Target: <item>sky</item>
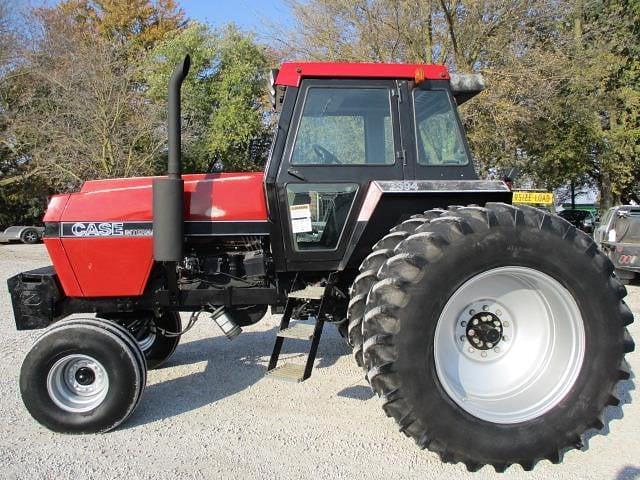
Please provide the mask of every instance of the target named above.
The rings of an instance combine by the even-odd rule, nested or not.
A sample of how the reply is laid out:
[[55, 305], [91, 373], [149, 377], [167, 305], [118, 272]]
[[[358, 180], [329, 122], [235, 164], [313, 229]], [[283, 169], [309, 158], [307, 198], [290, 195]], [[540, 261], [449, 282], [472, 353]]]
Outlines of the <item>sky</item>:
[[[177, 2], [185, 12], [188, 18], [218, 26], [233, 22], [243, 29], [253, 31], [259, 34], [267, 31], [270, 24], [278, 24], [282, 25], [291, 24], [293, 19], [285, 0], [177, 0]], [[14, 0], [17, 5], [23, 7], [45, 5], [55, 5], [58, 0]]]
[[255, 31], [259, 33], [264, 31], [270, 23], [285, 24], [292, 22], [292, 17], [289, 9], [284, 0], [177, 0], [188, 17], [217, 26], [227, 23], [233, 22], [243, 29]]

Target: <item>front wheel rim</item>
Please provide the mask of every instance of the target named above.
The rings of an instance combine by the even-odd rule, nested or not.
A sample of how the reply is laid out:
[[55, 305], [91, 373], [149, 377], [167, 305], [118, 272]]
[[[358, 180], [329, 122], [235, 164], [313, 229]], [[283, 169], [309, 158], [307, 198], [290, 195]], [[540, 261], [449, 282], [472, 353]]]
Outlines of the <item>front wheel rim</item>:
[[[534, 269], [516, 266], [509, 266], [489, 270], [473, 277], [454, 292], [439, 317], [434, 338], [434, 357], [437, 376], [444, 389], [457, 405], [473, 416], [492, 423], [509, 424], [527, 421], [540, 416], [552, 409], [564, 398], [575, 383], [583, 363], [585, 347], [584, 323], [576, 301], [566, 288], [549, 275]], [[478, 327], [486, 327], [480, 336]]]
[[47, 376], [47, 389], [50, 399], [62, 410], [72, 413], [81, 413], [90, 411], [100, 406], [106, 397], [109, 389], [109, 378], [106, 370], [102, 364], [93, 357], [82, 354], [73, 354], [62, 357], [51, 368]]

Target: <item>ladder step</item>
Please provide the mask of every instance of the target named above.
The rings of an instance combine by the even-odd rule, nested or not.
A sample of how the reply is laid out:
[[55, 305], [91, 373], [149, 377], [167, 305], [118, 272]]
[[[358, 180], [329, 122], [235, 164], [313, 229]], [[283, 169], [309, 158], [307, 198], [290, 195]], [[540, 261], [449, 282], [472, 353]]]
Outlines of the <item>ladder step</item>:
[[280, 337], [288, 338], [305, 340], [309, 340], [313, 338], [315, 327], [314, 325], [298, 323], [294, 324], [294, 325], [282, 330], [278, 332], [277, 336]]
[[305, 289], [290, 292], [288, 295], [289, 298], [305, 299], [314, 300], [320, 300], [324, 295], [325, 287], [313, 286], [308, 286], [304, 288]]
[[305, 366], [297, 364], [290, 364], [286, 363], [266, 372], [266, 376], [276, 379], [286, 381], [298, 383], [303, 381]]

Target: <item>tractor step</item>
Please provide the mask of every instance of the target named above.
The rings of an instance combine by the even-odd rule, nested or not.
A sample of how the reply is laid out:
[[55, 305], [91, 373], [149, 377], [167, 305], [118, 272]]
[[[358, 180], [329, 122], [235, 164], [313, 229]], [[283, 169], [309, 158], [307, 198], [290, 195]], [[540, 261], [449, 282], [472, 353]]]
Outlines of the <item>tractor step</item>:
[[311, 340], [314, 334], [315, 326], [310, 324], [297, 323], [293, 325], [278, 332], [277, 336], [287, 338], [305, 340]]
[[324, 295], [326, 287], [316, 286], [308, 286], [304, 288], [305, 289], [290, 292], [288, 295], [289, 298], [297, 299], [318, 300], [322, 299]]
[[304, 380], [305, 369], [305, 365], [285, 363], [273, 369], [266, 372], [267, 377], [290, 382], [299, 383]]
[[[326, 304], [332, 293], [334, 280], [331, 274], [325, 286], [307, 286], [300, 290], [295, 290], [289, 293], [285, 308], [268, 366], [266, 375], [270, 377], [298, 383], [308, 379], [311, 375], [325, 320], [325, 313]], [[278, 367], [279, 357], [285, 338], [296, 339], [310, 341], [310, 345], [306, 360], [305, 365], [287, 364]], [[291, 318], [297, 307], [302, 307], [308, 311], [309, 319], [314, 318], [316, 324], [304, 323], [296, 323], [290, 326]]]

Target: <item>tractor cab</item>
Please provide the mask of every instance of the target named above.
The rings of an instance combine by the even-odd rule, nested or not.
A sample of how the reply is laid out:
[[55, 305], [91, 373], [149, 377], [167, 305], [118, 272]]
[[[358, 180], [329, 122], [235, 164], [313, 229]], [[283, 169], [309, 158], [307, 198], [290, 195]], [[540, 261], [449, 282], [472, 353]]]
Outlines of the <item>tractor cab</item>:
[[[274, 228], [271, 239], [277, 249], [276, 266], [286, 270], [339, 268], [346, 266], [345, 258], [349, 244], [357, 246], [358, 220], [366, 220], [361, 208], [368, 193], [376, 194], [371, 182], [385, 182], [428, 181], [477, 180], [469, 149], [456, 106], [483, 90], [483, 81], [480, 75], [450, 75], [445, 66], [431, 65], [338, 63], [292, 63], [284, 64], [271, 74], [271, 100], [280, 117], [269, 160], [265, 170], [265, 188]], [[377, 222], [374, 236], [414, 211], [403, 201], [393, 203], [394, 212], [387, 211], [385, 222]], [[403, 188], [417, 187], [417, 183], [402, 183]], [[352, 263], [357, 264], [363, 257], [357, 254]]]

